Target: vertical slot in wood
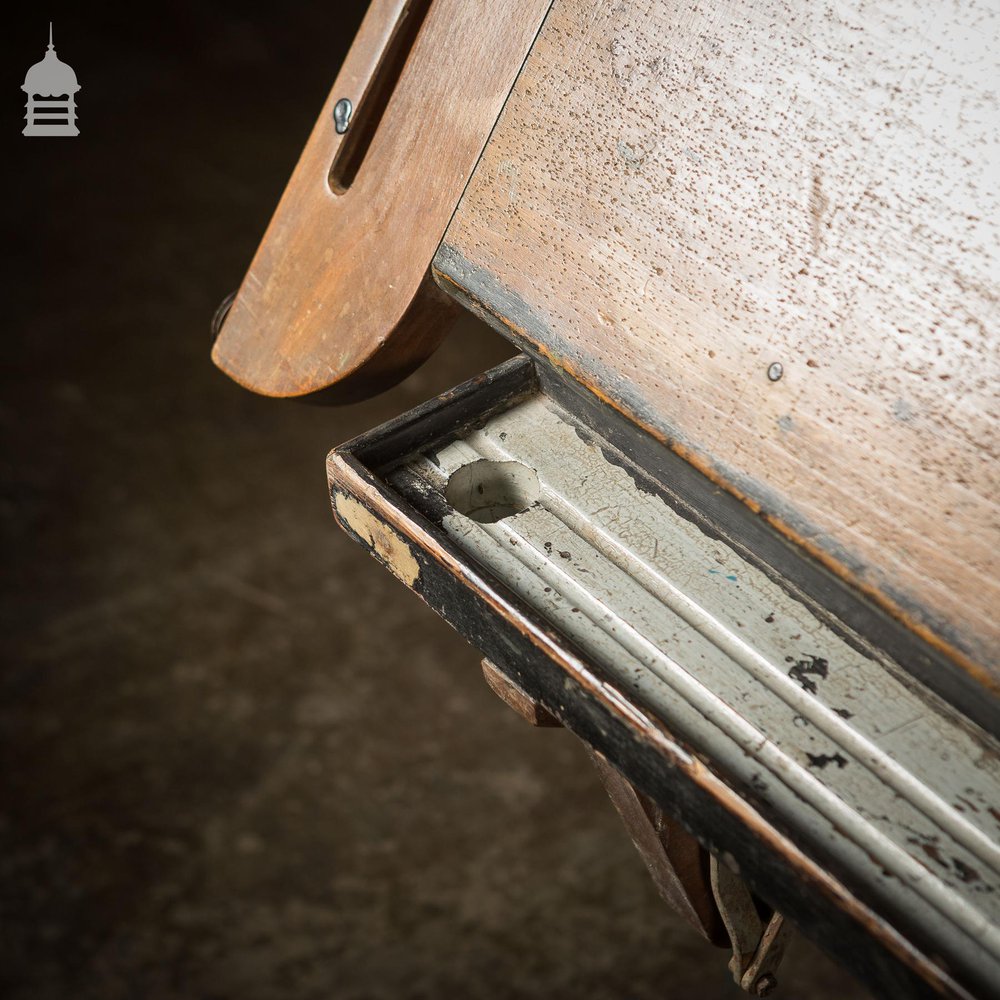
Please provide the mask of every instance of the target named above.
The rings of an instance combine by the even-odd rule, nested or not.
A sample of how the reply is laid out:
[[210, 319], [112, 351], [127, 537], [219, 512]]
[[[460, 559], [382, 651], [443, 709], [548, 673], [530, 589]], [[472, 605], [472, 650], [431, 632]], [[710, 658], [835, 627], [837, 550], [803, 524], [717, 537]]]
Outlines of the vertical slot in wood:
[[412, 0], [400, 14], [391, 37], [386, 45], [375, 71], [364, 93], [356, 102], [349, 127], [334, 157], [328, 176], [330, 187], [335, 194], [342, 194], [350, 188], [359, 171], [403, 70], [431, 4], [431, 0]]

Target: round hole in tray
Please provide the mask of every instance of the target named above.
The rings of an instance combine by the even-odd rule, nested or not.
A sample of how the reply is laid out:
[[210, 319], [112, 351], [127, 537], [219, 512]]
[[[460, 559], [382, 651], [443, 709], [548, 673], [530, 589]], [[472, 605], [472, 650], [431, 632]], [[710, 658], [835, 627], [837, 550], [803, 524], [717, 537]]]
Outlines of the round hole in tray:
[[480, 459], [459, 468], [449, 478], [445, 493], [446, 501], [461, 513], [480, 523], [492, 523], [524, 511], [539, 499], [540, 489], [536, 471], [517, 461], [498, 462], [485, 459]]

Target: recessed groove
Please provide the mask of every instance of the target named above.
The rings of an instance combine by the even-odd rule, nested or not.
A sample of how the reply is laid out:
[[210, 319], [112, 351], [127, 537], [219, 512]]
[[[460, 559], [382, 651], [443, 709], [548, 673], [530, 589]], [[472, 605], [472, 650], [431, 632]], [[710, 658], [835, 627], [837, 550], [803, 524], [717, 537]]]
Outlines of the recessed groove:
[[[946, 803], [942, 797], [817, 699], [805, 693], [771, 662], [619, 542], [584, 517], [583, 513], [543, 483], [543, 508], [585, 544], [593, 547], [620, 571], [631, 578], [655, 600], [691, 626], [740, 667], [801, 716], [807, 718], [876, 778], [936, 821], [976, 859], [1000, 874], [1000, 847]], [[512, 452], [495, 444], [477, 440], [474, 444], [459, 441], [452, 445], [455, 454], [477, 461], [512, 461]], [[560, 593], [572, 592], [578, 606], [595, 608], [592, 596], [573, 578], [553, 563], [553, 575], [540, 575]], [[655, 660], [666, 653], [618, 617], [619, 629], [631, 632], [644, 645], [646, 657]], [[531, 537], [516, 535], [520, 545], [512, 554], [523, 562], [528, 549], [545, 558]], [[487, 533], [517, 535], [512, 522]], [[604, 628], [599, 611], [588, 616], [599, 627]], [[606, 606], [597, 606], [606, 614], [611, 613]], [[607, 633], [620, 643], [620, 637]]]
[[[457, 468], [480, 462], [521, 464], [538, 472], [538, 502], [495, 523], [478, 523], [444, 506], [435, 514], [452, 543], [486, 568], [614, 679], [624, 695], [651, 712], [733, 779], [759, 791], [784, 824], [834, 856], [875, 894], [970, 960], [1000, 970], [1000, 854], [988, 806], [1000, 799], [996, 742], [914, 683], [903, 683], [886, 664], [848, 641], [718, 534], [709, 534], [674, 509], [662, 495], [646, 491], [588, 435], [579, 436], [574, 420], [543, 395], [518, 402], [434, 451], [434, 465], [419, 456], [391, 477], [404, 496], [440, 493]], [[425, 485], [413, 493], [406, 476], [418, 475]], [[982, 807], [966, 812], [966, 795]]]
[[[535, 548], [531, 537], [517, 529], [517, 521], [478, 526], [478, 532], [496, 542], [505, 559], [516, 560], [564, 600], [573, 604], [593, 625], [631, 656], [641, 661], [682, 698], [697, 708], [701, 715], [745, 752], [754, 754], [790, 791], [819, 809], [843, 830], [851, 832], [865, 849], [875, 855], [889, 869], [913, 880], [918, 892], [933, 906], [958, 924], [972, 937], [985, 935], [1000, 947], [1000, 930], [984, 920], [982, 913], [951, 893], [941, 881], [928, 877], [920, 864], [823, 784], [816, 776], [801, 768], [771, 739], [748, 723], [742, 716], [671, 657], [621, 617], [612, 615], [570, 572]], [[531, 556], [544, 561], [540, 567], [534, 565]]]
[[[362, 95], [338, 95], [351, 100], [354, 104], [349, 126], [340, 143], [329, 170], [328, 183], [334, 194], [343, 194], [352, 186], [360, 170], [424, 22], [432, 0], [411, 0], [407, 7], [401, 12], [370, 81]], [[334, 127], [331, 119], [330, 128]]]
[[[935, 790], [924, 783], [815, 697], [807, 694], [778, 667], [671, 582], [568, 500], [565, 496], [542, 482], [544, 507], [567, 528], [641, 586], [648, 594], [690, 625], [749, 674], [846, 750], [865, 768], [900, 795], [916, 803], [981, 862], [1000, 874], [1000, 845], [948, 804]], [[492, 440], [476, 436], [471, 441], [455, 442], [456, 451], [496, 461], [516, 461], [515, 453]], [[901, 697], [909, 693], [900, 688]]]
[[[547, 563], [541, 571], [534, 567], [528, 555], [545, 556], [533, 547], [530, 539], [517, 531], [511, 522], [478, 525], [478, 531], [495, 541], [506, 557], [517, 561], [585, 615], [588, 621], [635, 659], [639, 660], [692, 706], [727, 739], [736, 744], [745, 753], [753, 755], [796, 796], [813, 805], [890, 870], [911, 880], [917, 892], [933, 907], [956, 924], [972, 939], [989, 941], [994, 948], [1000, 948], [1000, 928], [986, 920], [982, 912], [954, 894], [942, 880], [928, 876], [926, 869], [891, 839], [836, 794], [815, 775], [800, 767], [778, 744], [756, 728], [682, 666], [621, 617], [614, 617], [573, 577], [559, 565]], [[519, 543], [515, 547], [509, 544], [512, 538]]]
[[[593, 547], [619, 569], [638, 583], [652, 598], [671, 610], [799, 714], [807, 718], [879, 779], [899, 794], [915, 802], [981, 862], [1000, 874], [1000, 846], [950, 806], [939, 794], [897, 763], [892, 757], [814, 697], [807, 694], [769, 659], [761, 654], [651, 566], [572, 504], [565, 496], [547, 486], [543, 481], [544, 507], [585, 543]], [[515, 461], [514, 453], [496, 442], [477, 437], [473, 442], [456, 443], [454, 447], [467, 450], [471, 454], [497, 461]]]
[[[809, 720], [894, 791], [916, 802], [983, 863], [1000, 873], [1000, 846], [959, 814], [935, 792], [818, 700], [807, 694], [773, 663], [671, 583], [609, 535], [592, 524], [587, 535], [581, 535], [576, 525], [584, 523], [582, 515], [560, 497], [551, 495], [546, 506], [549, 511], [625, 573], [629, 575], [655, 599], [661, 602], [794, 710]], [[575, 524], [559, 512], [560, 506], [565, 511], [573, 510], [578, 519]]]

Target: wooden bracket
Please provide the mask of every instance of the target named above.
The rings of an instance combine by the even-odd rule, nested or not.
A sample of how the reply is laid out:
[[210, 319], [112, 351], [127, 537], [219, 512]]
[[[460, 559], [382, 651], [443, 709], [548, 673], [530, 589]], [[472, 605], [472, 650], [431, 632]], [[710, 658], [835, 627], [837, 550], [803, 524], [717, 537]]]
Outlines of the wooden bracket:
[[[245, 387], [272, 397], [300, 396], [335, 386], [334, 402], [361, 398], [390, 386], [416, 368], [438, 346], [454, 307], [428, 278], [430, 262], [549, 6], [549, 0], [478, 0], [457, 4], [409, 0], [373, 1], [216, 341], [212, 360]], [[338, 102], [350, 101], [351, 113], [334, 115]]]
[[483, 674], [487, 684], [494, 693], [509, 707], [532, 726], [540, 728], [561, 728], [561, 722], [544, 707], [541, 703], [526, 692], [487, 658], [482, 658]]
[[[697, 840], [650, 799], [641, 793], [600, 753], [584, 743], [606, 791], [641, 857], [661, 897], [702, 936], [714, 944], [725, 947], [730, 943], [709, 882], [709, 855]], [[482, 667], [487, 684], [498, 697], [531, 725], [538, 727], [558, 727], [562, 724], [536, 699], [526, 692], [490, 661], [484, 657]]]
[[724, 947], [730, 944], [709, 883], [709, 854], [692, 835], [651, 800], [636, 789], [602, 754], [589, 747], [588, 751], [604, 786], [642, 859], [661, 897], [703, 937], [714, 944]]

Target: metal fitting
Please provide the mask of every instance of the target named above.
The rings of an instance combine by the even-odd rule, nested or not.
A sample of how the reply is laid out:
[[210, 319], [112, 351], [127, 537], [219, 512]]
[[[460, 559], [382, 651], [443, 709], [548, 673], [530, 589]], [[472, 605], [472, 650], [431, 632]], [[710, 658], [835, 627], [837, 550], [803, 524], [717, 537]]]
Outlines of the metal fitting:
[[767, 973], [758, 978], [755, 982], [753, 988], [754, 995], [758, 997], [767, 997], [778, 986], [775, 975]]
[[353, 111], [353, 104], [348, 98], [342, 98], [336, 102], [333, 111], [333, 116], [336, 132], [341, 135], [347, 132], [349, 127]]
[[221, 302], [214, 313], [211, 322], [211, 333], [213, 342], [217, 339], [226, 318], [236, 296], [236, 290], [226, 296]]

